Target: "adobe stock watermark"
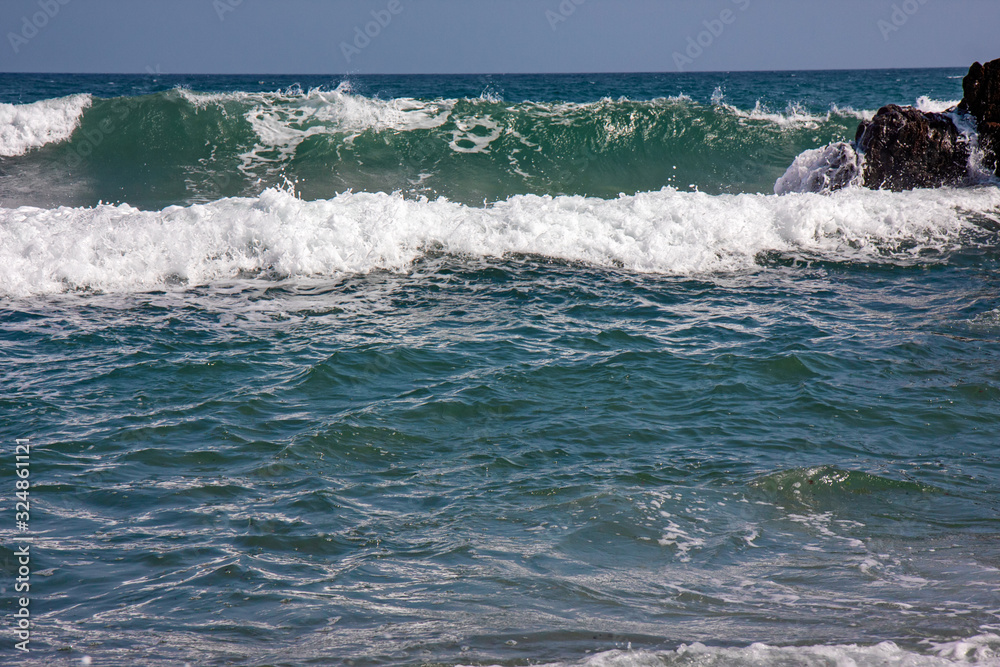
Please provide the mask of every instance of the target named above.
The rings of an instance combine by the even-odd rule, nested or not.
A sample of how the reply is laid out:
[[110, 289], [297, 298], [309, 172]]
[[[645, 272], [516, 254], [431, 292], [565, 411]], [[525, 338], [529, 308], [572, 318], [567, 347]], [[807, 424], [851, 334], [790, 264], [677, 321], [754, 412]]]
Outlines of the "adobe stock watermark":
[[372, 20], [364, 24], [355, 27], [352, 42], [342, 41], [339, 46], [347, 64], [351, 63], [353, 58], [361, 54], [392, 22], [394, 18], [403, 12], [404, 8], [401, 0], [390, 0], [384, 9], [371, 11]]
[[77, 128], [82, 138], [75, 141], [72, 153], [66, 158], [66, 165], [71, 169], [78, 167], [85, 159], [90, 157], [97, 148], [101, 146], [108, 137], [119, 130], [129, 118], [131, 111], [128, 106], [121, 106], [115, 116], [107, 116], [94, 126], [86, 129]]
[[33, 538], [30, 534], [31, 471], [30, 466], [31, 448], [30, 439], [16, 439], [13, 460], [16, 478], [12, 503], [15, 510], [15, 525], [16, 531], [12, 541], [18, 545], [14, 553], [17, 560], [15, 569], [14, 590], [21, 597], [16, 597], [17, 609], [13, 615], [15, 637], [19, 640], [14, 645], [16, 649], [25, 653], [30, 652], [31, 636], [34, 624], [31, 609], [31, 549]]
[[563, 0], [556, 9], [559, 11], [546, 10], [545, 15], [553, 31], [557, 30], [559, 25], [567, 21], [576, 11], [578, 7], [584, 4], [588, 0]]
[[[727, 8], [722, 11], [717, 18], [703, 21], [705, 29], [694, 36], [687, 37], [687, 47], [684, 52], [674, 51], [673, 56], [674, 62], [679, 72], [683, 72], [685, 67], [692, 64], [706, 52], [724, 33], [727, 27], [733, 25], [737, 20], [739, 14], [732, 9]], [[751, 0], [731, 0], [741, 13], [745, 11], [751, 6]]]
[[884, 38], [884, 41], [888, 42], [892, 34], [898, 31], [909, 22], [910, 18], [917, 14], [923, 5], [927, 4], [928, 0], [906, 0], [900, 4], [895, 2], [892, 6], [893, 10], [888, 19], [879, 19], [876, 24]]
[[[66, 157], [66, 166], [72, 169], [78, 167], [83, 161], [91, 156], [104, 142], [108, 138], [124, 126], [132, 113], [132, 109], [127, 105], [120, 105], [115, 114], [107, 116], [94, 126], [85, 129], [78, 127], [75, 131], [76, 135], [72, 152]], [[146, 65], [145, 70], [150, 76], [165, 75], [158, 63], [156, 66]]]
[[221, 23], [225, 21], [226, 14], [233, 12], [243, 3], [243, 0], [213, 0], [213, 6]]
[[7, 36], [15, 55], [46, 27], [60, 12], [62, 7], [67, 5], [73, 0], [38, 0], [36, 4], [41, 9], [30, 16], [23, 16], [20, 33], [9, 32]]

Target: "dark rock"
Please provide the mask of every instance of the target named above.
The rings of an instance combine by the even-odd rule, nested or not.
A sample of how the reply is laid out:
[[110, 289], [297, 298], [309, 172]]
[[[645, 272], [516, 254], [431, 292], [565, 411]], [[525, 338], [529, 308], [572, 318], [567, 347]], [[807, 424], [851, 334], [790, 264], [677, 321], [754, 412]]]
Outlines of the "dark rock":
[[980, 137], [980, 145], [984, 153], [984, 165], [991, 169], [1000, 177], [1000, 58], [982, 65], [978, 62], [973, 64], [963, 82], [964, 98], [959, 108], [975, 116]]
[[918, 188], [929, 188], [960, 185], [967, 180], [967, 168], [970, 155], [970, 145], [951, 119], [943, 114], [923, 112], [911, 107], [889, 105], [880, 109], [872, 121], [864, 122], [859, 126], [855, 141], [858, 151], [864, 154], [864, 186], [873, 189], [890, 189], [896, 191]]
[[[979, 171], [980, 166], [1000, 177], [1000, 58], [985, 64], [975, 63], [963, 81], [964, 99], [958, 107], [945, 114], [923, 112], [915, 108], [890, 105], [883, 107], [872, 120], [860, 124], [853, 144], [831, 144], [824, 149], [804, 152], [775, 184], [775, 193], [806, 192], [830, 192], [860, 182], [867, 188], [901, 190], [982, 184], [990, 175]], [[979, 151], [973, 156], [977, 135]]]

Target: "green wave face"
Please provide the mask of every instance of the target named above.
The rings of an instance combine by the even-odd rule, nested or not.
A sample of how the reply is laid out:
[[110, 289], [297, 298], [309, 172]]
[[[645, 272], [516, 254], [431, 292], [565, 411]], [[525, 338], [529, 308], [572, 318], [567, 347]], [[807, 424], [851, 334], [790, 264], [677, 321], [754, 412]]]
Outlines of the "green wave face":
[[933, 486], [913, 482], [896, 480], [860, 471], [845, 470], [834, 466], [791, 469], [763, 476], [752, 481], [750, 485], [782, 501], [812, 505], [819, 503], [845, 502], [854, 497], [891, 493], [907, 493], [914, 494], [937, 493], [941, 491]]
[[713, 193], [771, 192], [775, 181], [802, 151], [854, 136], [859, 114], [834, 111], [818, 117], [793, 109], [775, 115], [759, 108], [749, 111], [722, 104], [703, 105], [683, 97], [648, 101], [604, 100], [593, 103], [511, 103], [487, 99], [381, 100], [338, 91], [202, 94], [179, 90], [131, 98], [95, 99], [68, 141], [52, 144], [8, 160], [0, 181], [6, 205], [47, 203], [45, 193], [32, 194], [31, 182], [73, 182], [73, 192], [61, 192], [58, 202], [88, 205], [100, 201], [125, 201], [142, 208], [203, 202], [229, 196], [255, 196], [265, 188], [291, 180], [305, 199], [326, 199], [344, 191], [401, 192], [408, 196], [442, 197], [474, 205], [506, 199], [516, 194], [581, 195], [609, 198], [671, 186]]

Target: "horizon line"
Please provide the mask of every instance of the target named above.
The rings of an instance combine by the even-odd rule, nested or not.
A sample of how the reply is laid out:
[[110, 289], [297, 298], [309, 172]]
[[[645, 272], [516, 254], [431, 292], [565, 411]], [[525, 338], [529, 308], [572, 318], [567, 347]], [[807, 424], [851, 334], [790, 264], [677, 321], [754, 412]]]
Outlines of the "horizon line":
[[182, 76], [318, 76], [344, 77], [361, 76], [538, 76], [543, 75], [560, 76], [609, 75], [680, 75], [703, 74], [729, 74], [823, 72], [863, 72], [964, 69], [970, 65], [952, 66], [918, 67], [779, 69], [775, 70], [759, 69], [706, 70], [678, 71], [625, 71], [531, 72], [527, 71], [505, 72], [413, 72], [409, 73], [391, 72], [346, 73], [342, 72], [289, 72], [285, 73], [239, 72], [179, 72], [181, 73], [138, 71], [81, 71], [77, 72], [69, 71], [58, 72], [46, 71], [0, 71], [0, 75], [63, 75], [108, 76], [117, 75], [157, 77]]

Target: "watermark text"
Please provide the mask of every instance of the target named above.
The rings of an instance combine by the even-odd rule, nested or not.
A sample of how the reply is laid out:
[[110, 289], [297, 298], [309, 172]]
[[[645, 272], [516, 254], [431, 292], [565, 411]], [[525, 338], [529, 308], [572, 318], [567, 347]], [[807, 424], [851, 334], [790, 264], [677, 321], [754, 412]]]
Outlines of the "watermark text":
[[14, 465], [16, 480], [14, 485], [15, 507], [15, 535], [12, 541], [18, 544], [14, 552], [16, 560], [16, 576], [14, 582], [14, 591], [20, 595], [16, 600], [16, 609], [13, 614], [14, 618], [13, 627], [16, 640], [14, 645], [17, 650], [24, 652], [30, 652], [31, 631], [30, 590], [31, 560], [30, 543], [33, 539], [27, 535], [30, 529], [30, 440], [18, 438], [15, 442]]
[[878, 19], [877, 26], [883, 36], [884, 41], [888, 42], [893, 34], [897, 32], [909, 22], [910, 18], [918, 13], [922, 5], [927, 4], [928, 0], [906, 0], [901, 3], [894, 3], [892, 6], [893, 10], [888, 19]]
[[367, 22], [363, 26], [359, 25], [355, 27], [352, 41], [341, 41], [340, 46], [341, 52], [349, 65], [355, 57], [359, 55], [390, 25], [394, 18], [403, 12], [404, 8], [401, 0], [390, 0], [384, 9], [371, 11], [372, 20]]
[[[737, 21], [738, 12], [726, 7], [716, 18], [703, 21], [704, 30], [687, 38], [687, 48], [682, 52], [677, 50], [673, 54], [673, 59], [678, 71], [683, 72], [687, 66], [691, 65], [707, 51], [725, 33], [726, 29]], [[731, 0], [732, 4], [736, 6], [739, 12], [746, 11], [750, 6], [752, 0]]]
[[243, 2], [243, 0], [213, 0], [213, 6], [218, 16], [220, 22], [224, 22], [227, 14], [235, 11]]
[[73, 0], [38, 0], [37, 5], [41, 9], [30, 16], [23, 16], [20, 32], [8, 32], [7, 38], [15, 54], [16, 54], [46, 27], [60, 12], [62, 7], [68, 4]]
[[584, 4], [588, 0], [562, 0], [555, 11], [551, 9], [545, 11], [545, 15], [553, 31], [556, 31], [560, 25], [568, 20], [576, 11], [578, 7]]

